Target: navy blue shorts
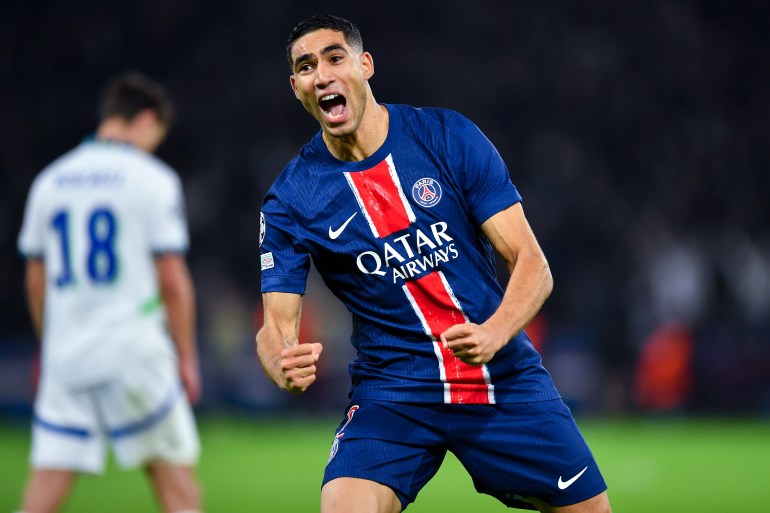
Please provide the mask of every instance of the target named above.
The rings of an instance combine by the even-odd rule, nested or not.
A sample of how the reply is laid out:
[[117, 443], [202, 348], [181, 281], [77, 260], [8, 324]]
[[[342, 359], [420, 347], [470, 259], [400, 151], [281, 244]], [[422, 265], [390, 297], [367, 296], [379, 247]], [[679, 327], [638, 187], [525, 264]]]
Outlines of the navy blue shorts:
[[534, 497], [554, 506], [565, 506], [586, 500], [606, 490], [606, 484], [590, 451], [577, 427], [567, 406], [558, 399], [542, 402], [483, 405], [425, 404], [409, 404], [375, 401], [357, 401], [349, 405], [346, 415], [336, 432], [323, 480], [324, 484], [338, 477], [351, 477], [371, 480], [390, 487], [397, 495], [404, 509], [414, 500], [421, 489], [437, 472], [447, 452], [451, 451], [468, 471], [478, 492], [493, 496], [509, 507], [536, 509], [524, 498]]

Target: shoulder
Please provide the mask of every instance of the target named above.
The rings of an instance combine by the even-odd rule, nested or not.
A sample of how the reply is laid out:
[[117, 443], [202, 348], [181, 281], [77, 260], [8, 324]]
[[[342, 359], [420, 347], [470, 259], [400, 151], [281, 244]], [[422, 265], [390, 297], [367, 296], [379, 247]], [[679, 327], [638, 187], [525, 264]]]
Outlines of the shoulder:
[[449, 109], [435, 108], [426, 108], [426, 114], [433, 122], [443, 127], [446, 132], [454, 134], [458, 133], [462, 133], [470, 129], [477, 129], [476, 125], [468, 117], [457, 111]]
[[400, 118], [401, 129], [410, 132], [419, 138], [432, 140], [436, 142], [443, 142], [444, 145], [462, 143], [465, 137], [470, 133], [478, 132], [476, 125], [468, 118], [459, 112], [451, 109], [432, 107], [415, 107], [407, 105], [392, 105], [388, 107]]
[[176, 170], [156, 156], [152, 154], [133, 148], [126, 149], [125, 158], [132, 160], [135, 166], [147, 173], [155, 176], [161, 179], [175, 181], [179, 179]]
[[303, 146], [298, 154], [291, 160], [285, 166], [274, 181], [268, 192], [268, 196], [278, 196], [293, 195], [300, 189], [305, 189], [309, 181], [320, 175], [319, 171], [324, 167], [324, 163], [326, 156], [318, 149], [317, 139], [321, 136], [317, 134], [314, 138]]
[[104, 142], [97, 142], [83, 145], [85, 154], [83, 169], [89, 169], [97, 173], [107, 169], [110, 173], [115, 173], [125, 185], [125, 193], [141, 201], [147, 200], [154, 201], [160, 198], [172, 198], [182, 194], [182, 183], [180, 177], [174, 169], [159, 158], [154, 155], [127, 144]]
[[279, 196], [287, 190], [292, 188], [298, 179], [298, 175], [302, 173], [303, 165], [303, 158], [299, 155], [291, 160], [281, 171], [269, 189], [268, 195], [272, 195]]
[[388, 107], [401, 116], [404, 121], [408, 123], [417, 123], [436, 126], [448, 126], [460, 120], [468, 121], [466, 117], [454, 110], [450, 109], [434, 107], [415, 107], [410, 105], [398, 104], [392, 104]]
[[35, 177], [32, 183], [31, 191], [40, 191], [51, 186], [56, 181], [58, 176], [64, 171], [70, 168], [80, 158], [81, 146], [77, 146], [57, 158], [44, 167]]
[[120, 162], [127, 180], [135, 185], [131, 187], [137, 187], [142, 190], [160, 190], [182, 189], [181, 179], [175, 169], [154, 155], [129, 146], [130, 147], [107, 148], [103, 151], [111, 154], [108, 158], [114, 162]]

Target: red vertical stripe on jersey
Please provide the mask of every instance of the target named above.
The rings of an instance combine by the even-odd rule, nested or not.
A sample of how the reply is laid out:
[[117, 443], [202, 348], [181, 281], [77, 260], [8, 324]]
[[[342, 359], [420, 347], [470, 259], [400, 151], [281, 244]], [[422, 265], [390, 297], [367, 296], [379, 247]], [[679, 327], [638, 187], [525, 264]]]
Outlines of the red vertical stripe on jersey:
[[382, 238], [408, 227], [411, 223], [410, 217], [403, 199], [403, 195], [393, 177], [387, 159], [368, 170], [348, 173], [350, 181], [355, 190], [364, 211], [371, 224], [376, 236]]
[[[414, 281], [404, 283], [413, 300], [413, 304], [424, 322], [426, 328], [435, 339], [439, 339], [440, 335], [451, 326], [467, 322], [465, 316], [454, 300], [439, 272], [434, 272]], [[492, 387], [487, 382], [485, 375], [485, 367], [466, 364], [456, 357], [451, 350], [446, 349], [440, 341], [435, 342], [440, 354], [446, 381], [449, 387], [448, 402], [457, 403], [486, 404], [492, 402]]]

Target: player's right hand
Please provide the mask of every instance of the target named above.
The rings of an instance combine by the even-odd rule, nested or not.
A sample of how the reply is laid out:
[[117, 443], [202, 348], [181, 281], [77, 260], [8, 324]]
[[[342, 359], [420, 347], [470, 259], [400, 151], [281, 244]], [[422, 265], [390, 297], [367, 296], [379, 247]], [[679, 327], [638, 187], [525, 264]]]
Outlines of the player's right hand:
[[278, 384], [280, 387], [294, 393], [300, 393], [305, 391], [316, 379], [316, 364], [323, 349], [322, 343], [304, 343], [287, 347], [282, 350], [280, 354], [280, 371], [281, 375]]

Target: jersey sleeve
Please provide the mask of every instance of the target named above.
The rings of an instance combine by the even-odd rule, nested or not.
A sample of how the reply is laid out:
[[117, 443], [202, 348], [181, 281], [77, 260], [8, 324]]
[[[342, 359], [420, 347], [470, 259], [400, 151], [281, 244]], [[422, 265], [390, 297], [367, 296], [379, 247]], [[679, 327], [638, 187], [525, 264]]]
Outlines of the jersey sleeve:
[[274, 194], [268, 193], [263, 203], [260, 218], [260, 250], [261, 272], [261, 292], [283, 292], [301, 294], [305, 293], [310, 264], [310, 256], [301, 249], [297, 232], [299, 228], [282, 202]]
[[521, 196], [511, 181], [507, 167], [496, 148], [474, 123], [456, 112], [448, 126], [448, 154], [455, 173], [459, 176], [460, 184], [465, 194], [469, 210], [479, 226], [495, 214], [521, 201]]
[[188, 250], [189, 240], [184, 202], [184, 197], [181, 182], [178, 176], [170, 170], [166, 170], [157, 179], [146, 206], [148, 217], [150, 247], [154, 255], [169, 253], [184, 253]]
[[39, 176], [33, 183], [27, 199], [22, 226], [18, 239], [17, 244], [18, 251], [23, 257], [28, 259], [43, 258], [45, 245], [44, 240], [44, 233], [45, 227], [42, 197], [43, 193], [43, 188], [41, 180]]

